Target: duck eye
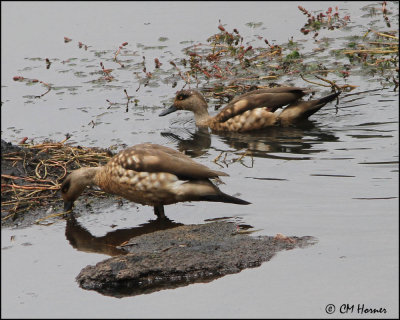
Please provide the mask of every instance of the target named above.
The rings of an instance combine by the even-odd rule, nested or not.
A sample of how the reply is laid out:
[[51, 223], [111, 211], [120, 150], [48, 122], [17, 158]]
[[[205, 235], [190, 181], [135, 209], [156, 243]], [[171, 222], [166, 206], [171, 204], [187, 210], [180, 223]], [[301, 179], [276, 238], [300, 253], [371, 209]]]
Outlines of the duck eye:
[[176, 99], [181, 101], [186, 99], [190, 97], [190, 94], [186, 92], [179, 92], [176, 97]]

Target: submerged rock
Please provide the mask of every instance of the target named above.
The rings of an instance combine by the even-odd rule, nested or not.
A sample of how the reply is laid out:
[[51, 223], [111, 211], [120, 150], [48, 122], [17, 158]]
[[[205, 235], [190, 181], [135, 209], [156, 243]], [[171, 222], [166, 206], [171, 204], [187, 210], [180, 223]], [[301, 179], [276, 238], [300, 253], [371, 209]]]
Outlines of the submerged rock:
[[110, 258], [94, 265], [85, 267], [76, 278], [81, 287], [88, 290], [95, 290], [103, 294], [118, 297], [129, 296], [153, 292], [158, 290], [183, 286], [197, 282], [207, 282], [226, 275], [239, 272], [243, 269], [260, 266], [262, 262], [270, 260], [277, 251], [288, 250], [298, 247], [304, 247], [315, 243], [315, 238], [308, 236], [304, 237], [278, 238], [267, 236], [252, 237], [237, 230], [235, 223], [223, 221], [197, 225], [189, 225], [181, 226], [171, 229], [159, 231], [133, 238], [122, 247], [128, 254]]

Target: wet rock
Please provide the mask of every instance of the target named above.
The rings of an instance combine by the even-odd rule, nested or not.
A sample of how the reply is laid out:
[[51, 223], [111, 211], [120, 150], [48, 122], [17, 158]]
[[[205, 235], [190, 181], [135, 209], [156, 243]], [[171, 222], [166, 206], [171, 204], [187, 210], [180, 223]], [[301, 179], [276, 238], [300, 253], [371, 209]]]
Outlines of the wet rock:
[[288, 250], [298, 247], [304, 247], [315, 243], [315, 239], [311, 237], [293, 237], [285, 239], [278, 239], [268, 236], [253, 237], [248, 234], [244, 234], [239, 231], [234, 223], [224, 221], [208, 223], [201, 225], [186, 225], [167, 230], [159, 231], [133, 238], [122, 247], [128, 254], [110, 258], [95, 265], [85, 267], [76, 278], [81, 287], [88, 290], [95, 290], [103, 294], [118, 297], [128, 296], [149, 293], [163, 289], [179, 287], [198, 282], [207, 282], [226, 275], [239, 272], [243, 269], [260, 266], [262, 262], [268, 261], [278, 252], [282, 250]]

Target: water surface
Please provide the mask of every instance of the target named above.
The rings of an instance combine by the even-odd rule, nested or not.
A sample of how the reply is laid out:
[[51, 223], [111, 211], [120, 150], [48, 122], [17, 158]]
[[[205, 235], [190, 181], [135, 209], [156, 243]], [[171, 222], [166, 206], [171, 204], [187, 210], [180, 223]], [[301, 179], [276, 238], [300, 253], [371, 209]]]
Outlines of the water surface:
[[[72, 134], [71, 142], [87, 146], [132, 145], [143, 142], [159, 143], [187, 152], [198, 161], [229, 174], [219, 188], [253, 203], [246, 207], [215, 203], [183, 203], [166, 207], [166, 213], [175, 223], [192, 224], [226, 216], [260, 230], [254, 235], [309, 235], [318, 238], [319, 243], [308, 248], [282, 252], [258, 268], [250, 269], [209, 282], [139, 296], [117, 299], [80, 289], [74, 279], [82, 268], [107, 258], [110, 252], [76, 249], [66, 234], [66, 221], [60, 220], [50, 226], [36, 225], [26, 229], [2, 228], [2, 317], [9, 317], [330, 317], [324, 310], [329, 303], [337, 307], [334, 317], [340, 317], [339, 307], [344, 304], [386, 309], [387, 313], [372, 315], [378, 317], [398, 317], [398, 92], [375, 77], [355, 76], [348, 81], [359, 86], [354, 92], [342, 94], [338, 110], [333, 102], [311, 117], [310, 122], [296, 128], [282, 129], [272, 128], [261, 133], [243, 134], [215, 134], [196, 129], [190, 114], [183, 112], [160, 118], [157, 114], [171, 102], [176, 90], [169, 82], [151, 83], [138, 89], [144, 55], [148, 71], [155, 72], [153, 58], [158, 57], [165, 67], [192, 42], [203, 42], [218, 30], [219, 18], [229, 29], [238, 28], [244, 36], [261, 35], [277, 43], [286, 42], [291, 36], [305, 41], [305, 47], [313, 48], [313, 43], [299, 31], [306, 21], [296, 5], [312, 10], [326, 10], [328, 4], [323, 2], [109, 2], [39, 3], [2, 2], [2, 138], [17, 144], [25, 136], [38, 142], [46, 138], [62, 141], [67, 133]], [[77, 206], [78, 222], [96, 238], [115, 230], [139, 227], [154, 219], [152, 209], [126, 202], [107, 204], [95, 201], [89, 209], [82, 203]], [[374, 5], [379, 8], [382, 3], [336, 2], [340, 9], [351, 16], [353, 28], [347, 33], [340, 31], [326, 32], [324, 36], [337, 38], [336, 46], [340, 47], [342, 37], [365, 32], [368, 19], [362, 7]], [[13, 76], [32, 77], [51, 84], [56, 88], [39, 99], [33, 96], [45, 93], [46, 87], [12, 81]], [[115, 52], [124, 41], [129, 42], [126, 53], [119, 58], [131, 67], [125, 70], [112, 60]], [[99, 83], [100, 61], [116, 75], [116, 81]], [[124, 89], [139, 101], [136, 107], [131, 104], [127, 113]], [[289, 75], [280, 81], [302, 86], [307, 85], [296, 76]], [[398, 15], [392, 18], [392, 29], [398, 28]], [[258, 28], [249, 27], [248, 22], [263, 22]], [[88, 50], [78, 48], [78, 40], [88, 45]], [[348, 317], [361, 317], [355, 312], [342, 315]], [[53, 62], [46, 70], [46, 57]], [[74, 40], [64, 44], [64, 35]], [[397, 13], [399, 5], [389, 4]], [[316, 95], [323, 95], [329, 91], [320, 90]]]

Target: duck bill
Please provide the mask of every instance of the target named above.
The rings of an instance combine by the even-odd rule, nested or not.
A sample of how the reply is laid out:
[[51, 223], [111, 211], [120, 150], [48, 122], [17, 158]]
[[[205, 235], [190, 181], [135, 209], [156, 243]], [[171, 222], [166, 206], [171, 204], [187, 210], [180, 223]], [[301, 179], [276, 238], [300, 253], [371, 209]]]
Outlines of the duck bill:
[[158, 115], [160, 116], [164, 116], [168, 114], [172, 113], [178, 110], [173, 104], [171, 107], [165, 110]]
[[65, 201], [64, 204], [64, 211], [66, 212], [72, 210], [73, 204], [75, 202], [71, 201]]

